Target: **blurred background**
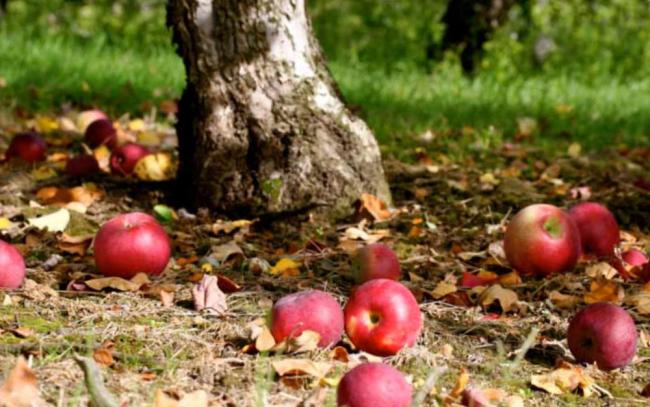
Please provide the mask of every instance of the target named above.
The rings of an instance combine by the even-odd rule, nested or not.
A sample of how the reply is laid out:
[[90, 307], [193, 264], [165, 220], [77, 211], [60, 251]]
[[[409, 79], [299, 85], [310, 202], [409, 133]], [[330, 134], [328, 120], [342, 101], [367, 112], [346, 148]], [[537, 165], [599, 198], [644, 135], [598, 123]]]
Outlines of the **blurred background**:
[[[579, 140], [586, 148], [650, 145], [650, 2], [643, 0], [308, 0], [308, 8], [318, 37], [347, 103], [369, 122], [383, 146], [384, 153], [398, 155], [428, 138], [466, 139], [487, 145], [511, 139], [526, 140], [542, 145]], [[4, 9], [0, 22], [0, 110], [52, 111], [69, 105], [98, 106], [115, 114], [140, 114], [180, 96], [184, 81], [183, 65], [174, 51], [165, 22], [165, 0], [78, 1], [70, 0], [2, 0]]]

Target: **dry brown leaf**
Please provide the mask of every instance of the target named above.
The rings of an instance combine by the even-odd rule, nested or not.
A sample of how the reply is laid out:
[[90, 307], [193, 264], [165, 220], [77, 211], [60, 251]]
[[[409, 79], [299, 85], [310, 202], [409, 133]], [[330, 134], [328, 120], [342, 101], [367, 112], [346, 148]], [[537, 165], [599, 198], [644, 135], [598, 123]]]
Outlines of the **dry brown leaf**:
[[602, 279], [591, 281], [590, 291], [584, 295], [584, 302], [587, 304], [602, 302], [610, 302], [618, 304], [622, 303], [625, 296], [624, 289], [615, 282], [613, 281]]
[[228, 260], [231, 256], [244, 256], [243, 250], [241, 248], [235, 241], [230, 241], [230, 242], [220, 245], [212, 247], [210, 256], [220, 262], [224, 262]]
[[276, 360], [271, 363], [274, 369], [279, 376], [309, 375], [319, 379], [323, 377], [331, 370], [332, 366], [331, 362], [318, 362], [306, 359], [285, 359], [283, 360]]
[[345, 348], [341, 346], [336, 346], [329, 352], [330, 359], [344, 363], [348, 363], [350, 360], [349, 354], [346, 348]]
[[485, 310], [496, 301], [498, 302], [504, 313], [508, 312], [516, 308], [516, 304], [518, 300], [517, 294], [512, 290], [503, 288], [500, 284], [495, 284], [484, 290], [479, 297], [479, 302]]
[[431, 293], [432, 297], [437, 300], [457, 291], [457, 287], [455, 283], [448, 282], [443, 280], [439, 282]]
[[584, 397], [588, 397], [595, 393], [595, 381], [584, 372], [582, 368], [563, 362], [561, 366], [555, 370], [549, 373], [540, 375], [532, 375], [531, 380], [532, 386], [546, 391], [551, 394], [560, 395], [573, 392], [577, 389], [580, 389]]
[[506, 287], [510, 287], [517, 286], [522, 284], [522, 280], [518, 272], [517, 271], [513, 271], [499, 276], [498, 281], [502, 286]]
[[646, 315], [650, 314], [650, 292], [646, 291], [642, 291], [626, 298], [626, 303], [632, 305], [639, 314]]
[[[89, 183], [77, 187], [71, 188], [45, 187], [40, 189], [36, 194], [37, 199], [43, 204], [64, 207], [68, 207], [69, 204], [74, 203], [82, 204], [86, 208], [104, 196], [104, 193], [95, 184]], [[71, 209], [75, 209], [78, 207], [74, 205]]]
[[565, 309], [569, 309], [573, 308], [583, 300], [580, 297], [572, 295], [562, 293], [556, 290], [549, 292], [548, 296], [549, 300], [558, 308]]
[[598, 279], [599, 280], [603, 279], [610, 280], [619, 274], [618, 271], [607, 262], [601, 262], [588, 266], [585, 271], [586, 275], [594, 279]]
[[391, 217], [391, 213], [386, 203], [375, 196], [364, 192], [356, 204], [356, 211], [357, 217], [370, 220], [372, 221], [379, 220], [379, 221], [388, 219]]
[[109, 367], [113, 365], [115, 362], [113, 355], [112, 349], [103, 346], [94, 350], [93, 354], [93, 358], [98, 364]]
[[311, 351], [318, 349], [318, 344], [322, 336], [317, 332], [309, 330], [305, 330], [298, 337], [291, 337], [275, 345], [271, 350], [280, 353], [299, 353]]
[[179, 398], [175, 398], [168, 395], [162, 390], [158, 389], [156, 392], [153, 407], [208, 407], [209, 403], [208, 395], [205, 391], [201, 390], [186, 394]]
[[76, 254], [80, 256], [85, 256], [94, 236], [93, 235], [79, 236], [71, 236], [63, 232], [58, 238], [58, 246], [60, 250], [67, 253]]
[[5, 407], [39, 407], [47, 405], [40, 395], [36, 376], [28, 366], [27, 363], [23, 357], [19, 357], [16, 364], [9, 374], [5, 382], [0, 388], [0, 406]]
[[217, 234], [222, 233], [229, 234], [234, 231], [240, 229], [247, 231], [253, 222], [248, 220], [241, 219], [229, 222], [225, 222], [220, 220], [215, 223], [211, 226], [212, 233]]
[[149, 181], [162, 181], [174, 178], [176, 173], [176, 164], [171, 154], [163, 152], [153, 154], [149, 154], [140, 159], [136, 164], [134, 168], [134, 173], [138, 179]]
[[192, 292], [195, 310], [200, 311], [205, 310], [210, 313], [216, 315], [224, 315], [227, 309], [226, 295], [219, 289], [218, 282], [218, 278], [215, 276], [204, 275], [200, 282], [194, 285]]
[[119, 277], [107, 277], [92, 279], [85, 281], [84, 284], [95, 291], [100, 291], [107, 288], [116, 289], [114, 290], [133, 292], [138, 291], [143, 286], [151, 283], [148, 277], [145, 273], [139, 273], [129, 280]]

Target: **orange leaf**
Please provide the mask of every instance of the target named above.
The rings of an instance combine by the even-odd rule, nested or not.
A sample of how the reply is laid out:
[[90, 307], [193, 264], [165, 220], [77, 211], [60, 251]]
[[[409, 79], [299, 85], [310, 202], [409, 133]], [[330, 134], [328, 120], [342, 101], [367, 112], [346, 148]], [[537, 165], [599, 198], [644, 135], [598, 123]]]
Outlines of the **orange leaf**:
[[375, 196], [364, 192], [356, 204], [356, 212], [358, 217], [367, 219], [372, 221], [377, 220], [385, 220], [391, 218], [391, 213], [386, 203]]
[[621, 287], [614, 281], [601, 279], [592, 281], [589, 292], [584, 295], [584, 303], [589, 304], [600, 302], [610, 302], [620, 304], [625, 296], [623, 288]]

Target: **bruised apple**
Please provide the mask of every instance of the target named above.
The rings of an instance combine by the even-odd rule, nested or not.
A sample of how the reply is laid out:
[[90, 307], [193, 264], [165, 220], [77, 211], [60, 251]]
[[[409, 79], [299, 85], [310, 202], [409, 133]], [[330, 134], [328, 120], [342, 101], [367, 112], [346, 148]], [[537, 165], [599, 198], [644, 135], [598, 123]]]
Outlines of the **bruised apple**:
[[620, 240], [620, 233], [618, 224], [612, 213], [605, 207], [600, 204], [592, 202], [585, 202], [574, 206], [570, 209], [569, 214], [577, 226], [580, 234], [582, 249], [585, 254], [592, 254], [598, 257], [606, 257], [612, 255]]
[[24, 260], [22, 255], [15, 247], [8, 243], [0, 240], [0, 288], [15, 289], [20, 287], [25, 277], [26, 272]]
[[100, 168], [97, 160], [94, 155], [88, 154], [84, 154], [71, 158], [66, 164], [65, 171], [68, 175], [76, 177], [80, 177], [99, 172]]
[[7, 160], [18, 158], [29, 163], [32, 163], [45, 160], [47, 153], [47, 143], [35, 132], [24, 132], [14, 136], [5, 154]]
[[320, 333], [319, 347], [326, 347], [338, 342], [341, 338], [344, 324], [343, 313], [339, 304], [334, 297], [327, 293], [319, 290], [310, 290], [287, 295], [276, 302], [272, 309], [271, 332], [277, 342], [281, 342], [287, 338], [299, 336], [303, 331], [308, 330]]
[[171, 253], [170, 241], [163, 227], [150, 215], [139, 212], [133, 212], [116, 216], [102, 226], [95, 237], [94, 244], [94, 257], [97, 268], [103, 275], [119, 277], [129, 279], [141, 272], [150, 275], [158, 275], [163, 272], [169, 260]]
[[400, 283], [389, 279], [375, 279], [362, 284], [352, 293], [344, 310], [346, 332], [354, 345], [359, 349], [378, 356], [387, 356], [396, 354], [401, 349], [406, 346], [411, 346], [415, 343], [422, 328], [422, 318], [417, 301], [409, 289]]
[[353, 261], [353, 269], [354, 277], [357, 283], [362, 283], [373, 279], [384, 278], [395, 280], [399, 280], [401, 274], [400, 263], [394, 251], [389, 246], [380, 243], [376, 243], [365, 246], [359, 249], [356, 254]]
[[504, 248], [507, 259], [513, 268], [524, 274], [545, 276], [554, 273], [572, 269], [576, 264], [580, 254], [580, 237], [577, 227], [565, 211], [555, 206], [547, 204], [535, 204], [526, 207], [516, 214], [507, 227], [504, 242]]
[[117, 142], [117, 132], [111, 121], [107, 119], [100, 119], [91, 123], [87, 128], [84, 135], [85, 141], [91, 148], [96, 148], [102, 145], [106, 145], [110, 149], [116, 148]]
[[151, 152], [145, 147], [136, 143], [127, 143], [113, 150], [110, 157], [110, 165], [113, 172], [127, 176], [132, 174], [137, 162], [143, 157], [149, 154]]
[[587, 306], [577, 313], [570, 322], [567, 335], [569, 348], [577, 361], [583, 363], [596, 363], [601, 370], [610, 370], [626, 366], [632, 361], [636, 352], [638, 335], [634, 321], [627, 311], [617, 305], [609, 303], [595, 303]]
[[380, 363], [364, 363], [355, 367], [345, 374], [339, 383], [337, 390], [337, 406], [342, 407], [410, 407], [412, 398], [412, 387], [406, 380], [400, 371], [390, 366]]

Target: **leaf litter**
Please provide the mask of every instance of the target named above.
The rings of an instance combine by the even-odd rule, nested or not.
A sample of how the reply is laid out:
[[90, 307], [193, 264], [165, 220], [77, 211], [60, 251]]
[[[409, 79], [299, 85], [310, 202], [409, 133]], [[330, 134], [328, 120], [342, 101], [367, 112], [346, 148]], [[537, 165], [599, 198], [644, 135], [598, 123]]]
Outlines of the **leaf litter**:
[[[510, 215], [527, 204], [545, 201], [566, 207], [588, 198], [608, 205], [622, 225], [625, 248], [650, 249], [650, 193], [638, 186], [649, 170], [643, 154], [609, 150], [594, 155], [578, 145], [564, 145], [554, 153], [506, 142], [494, 149], [457, 147], [434, 129], [425, 146], [414, 152], [414, 164], [387, 159], [385, 165], [393, 192], [394, 208], [370, 195], [361, 196], [350, 219], [333, 224], [305, 216], [268, 223], [253, 219], [229, 220], [175, 206], [168, 184], [139, 184], [137, 179], [118, 179], [102, 173], [92, 177], [90, 183], [64, 177], [61, 164], [69, 155], [68, 148], [82, 150], [74, 115], [58, 117], [35, 117], [51, 147], [49, 161], [30, 169], [13, 163], [0, 169], [0, 232], [26, 255], [29, 279], [21, 290], [3, 295], [0, 316], [0, 366], [15, 366], [21, 354], [34, 361], [24, 384], [26, 392], [49, 403], [89, 403], [90, 392], [72, 393], [85, 379], [72, 354], [90, 355], [108, 393], [119, 403], [160, 406], [247, 405], [262, 396], [267, 405], [298, 405], [316, 400], [323, 405], [332, 405], [336, 383], [348, 368], [374, 357], [355, 350], [345, 338], [331, 350], [316, 349], [318, 337], [309, 332], [280, 344], [275, 343], [266, 319], [273, 301], [290, 292], [311, 288], [324, 289], [342, 301], [353, 287], [349, 256], [361, 245], [381, 241], [393, 247], [401, 260], [405, 282], [420, 301], [426, 327], [416, 346], [384, 361], [404, 371], [416, 391], [426, 389], [422, 406], [483, 400], [495, 405], [630, 404], [646, 400], [642, 394], [650, 371], [644, 360], [650, 355], [647, 340], [639, 343], [639, 363], [610, 375], [572, 364], [555, 365], [557, 360], [571, 360], [564, 338], [568, 319], [577, 308], [595, 300], [621, 303], [633, 313], [641, 331], [649, 330], [650, 302], [639, 269], [626, 281], [607, 263], [591, 260], [580, 263], [574, 271], [542, 280], [521, 276], [507, 266], [501, 240]], [[92, 259], [92, 235], [108, 218], [131, 209], [156, 214], [174, 241], [174, 256], [163, 276], [135, 281], [97, 276]], [[168, 180], [176, 172], [175, 143], [168, 143], [171, 125], [144, 118], [119, 118], [121, 138], [146, 141], [159, 154], [139, 164], [136, 177], [147, 181]], [[539, 131], [531, 122], [520, 122], [521, 137], [532, 137]], [[92, 151], [107, 171], [108, 151]], [[540, 333], [528, 344], [531, 327], [537, 327]], [[8, 370], [0, 371], [5, 384], [13, 377]], [[441, 366], [445, 373], [431, 376]], [[478, 131], [467, 128], [468, 137]]]

